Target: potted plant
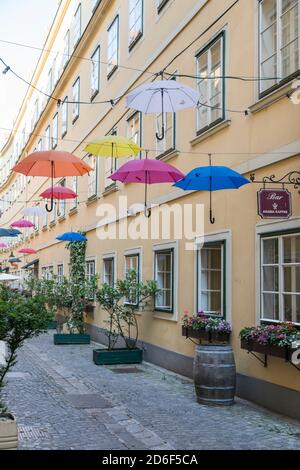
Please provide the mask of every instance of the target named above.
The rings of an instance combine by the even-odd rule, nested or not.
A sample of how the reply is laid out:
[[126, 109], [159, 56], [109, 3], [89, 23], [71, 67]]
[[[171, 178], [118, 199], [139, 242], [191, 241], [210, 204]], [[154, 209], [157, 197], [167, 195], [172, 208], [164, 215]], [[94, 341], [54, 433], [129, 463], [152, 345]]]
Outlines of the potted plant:
[[39, 295], [32, 298], [23, 296], [18, 293], [10, 291], [7, 287], [0, 285], [0, 340], [5, 346], [4, 360], [1, 360], [0, 369], [0, 449], [13, 449], [17, 448], [17, 425], [15, 419], [5, 406], [2, 395], [5, 384], [5, 379], [6, 375], [17, 362], [17, 350], [23, 346], [25, 340], [38, 335], [46, 330], [49, 322], [52, 316], [52, 312], [47, 309], [46, 305], [45, 298]]
[[288, 361], [291, 360], [291, 357], [295, 351], [299, 348], [300, 342], [300, 333], [291, 322], [282, 322], [284, 323], [272, 324], [268, 324], [255, 327], [247, 327], [240, 331], [241, 344], [241, 348], [246, 350], [249, 352], [257, 352], [262, 354], [274, 356], [283, 358]]
[[[107, 349], [97, 349], [93, 351], [93, 359], [96, 365], [115, 364], [129, 364], [142, 362], [143, 358], [143, 350], [137, 346], [139, 333], [138, 322], [136, 314], [137, 309], [143, 309], [151, 302], [158, 291], [158, 289], [155, 281], [147, 281], [146, 283], [138, 282], [136, 270], [130, 270], [126, 275], [125, 280], [118, 280], [114, 286], [103, 284], [97, 292], [96, 296], [100, 305], [106, 312], [108, 316], [106, 323], [108, 326], [106, 333], [108, 340], [108, 345]], [[124, 344], [124, 348], [116, 347], [118, 339], [122, 339]]]
[[190, 316], [186, 310], [183, 317], [182, 335], [188, 338], [193, 338], [197, 339], [211, 343], [229, 343], [230, 339], [231, 329], [231, 325], [226, 321], [221, 318], [216, 318], [210, 317], [204, 314], [204, 312], [199, 312]]

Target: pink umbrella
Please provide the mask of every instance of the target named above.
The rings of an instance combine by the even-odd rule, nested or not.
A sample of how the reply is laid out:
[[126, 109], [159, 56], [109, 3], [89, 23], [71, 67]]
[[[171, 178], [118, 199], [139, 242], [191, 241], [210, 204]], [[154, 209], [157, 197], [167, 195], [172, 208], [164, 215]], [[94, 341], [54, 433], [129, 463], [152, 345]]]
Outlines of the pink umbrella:
[[0, 244], [0, 248], [7, 248], [7, 244], [6, 244], [2, 242]]
[[11, 225], [11, 227], [26, 228], [31, 228], [35, 226], [32, 222], [24, 219], [23, 219], [15, 221]]
[[158, 160], [149, 159], [142, 159], [138, 160], [132, 160], [126, 163], [115, 172], [110, 178], [115, 181], [117, 180], [126, 183], [145, 183], [145, 216], [150, 217], [152, 211], [147, 211], [147, 188], [148, 184], [167, 183], [167, 182], [174, 183], [184, 178], [184, 175], [177, 169], [171, 165]]
[[45, 199], [51, 199], [51, 197], [54, 199], [64, 200], [67, 199], [74, 199], [78, 196], [77, 195], [74, 191], [68, 188], [61, 186], [55, 186], [57, 187], [49, 188], [43, 192], [40, 196]]
[[25, 254], [33, 254], [37, 253], [37, 251], [31, 248], [23, 248], [17, 251], [20, 253]]

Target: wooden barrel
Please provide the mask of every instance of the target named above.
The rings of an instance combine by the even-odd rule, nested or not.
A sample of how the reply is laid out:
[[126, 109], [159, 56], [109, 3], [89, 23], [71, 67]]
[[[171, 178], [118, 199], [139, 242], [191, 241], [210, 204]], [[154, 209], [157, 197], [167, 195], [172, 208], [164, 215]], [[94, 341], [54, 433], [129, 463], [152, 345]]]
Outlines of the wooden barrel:
[[197, 398], [197, 401], [202, 404], [214, 406], [228, 406], [233, 404], [234, 400], [236, 384], [236, 367], [232, 347], [229, 345], [217, 345], [211, 344], [209, 345], [200, 345], [196, 347], [194, 362], [194, 380]]

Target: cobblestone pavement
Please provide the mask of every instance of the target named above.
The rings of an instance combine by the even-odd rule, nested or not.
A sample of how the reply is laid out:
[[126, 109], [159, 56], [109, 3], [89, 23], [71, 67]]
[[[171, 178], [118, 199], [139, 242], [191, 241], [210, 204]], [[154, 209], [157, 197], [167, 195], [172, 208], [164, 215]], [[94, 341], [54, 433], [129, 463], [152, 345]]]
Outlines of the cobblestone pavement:
[[5, 396], [9, 407], [18, 420], [20, 449], [104, 449], [108, 450], [147, 449], [185, 450], [194, 449], [300, 449], [300, 424], [266, 411], [240, 400], [231, 408], [210, 408], [196, 403], [192, 381], [148, 364], [134, 367], [140, 372], [130, 373], [120, 373], [120, 367], [96, 367], [92, 361], [92, 349], [96, 346], [54, 346], [51, 332], [28, 342], [20, 352], [18, 364], [9, 375]]

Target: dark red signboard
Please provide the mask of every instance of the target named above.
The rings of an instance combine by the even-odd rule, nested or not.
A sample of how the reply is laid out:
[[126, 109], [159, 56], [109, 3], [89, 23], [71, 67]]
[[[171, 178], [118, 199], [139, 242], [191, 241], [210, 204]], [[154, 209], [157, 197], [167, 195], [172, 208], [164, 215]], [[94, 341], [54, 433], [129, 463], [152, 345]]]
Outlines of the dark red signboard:
[[292, 216], [292, 212], [291, 193], [285, 189], [261, 189], [258, 193], [258, 212], [260, 216], [264, 219], [286, 219]]

